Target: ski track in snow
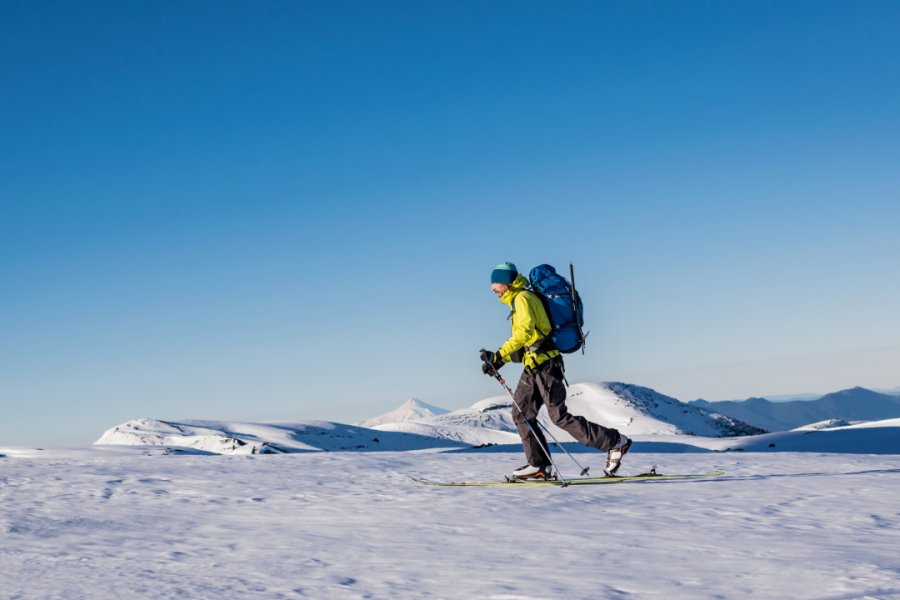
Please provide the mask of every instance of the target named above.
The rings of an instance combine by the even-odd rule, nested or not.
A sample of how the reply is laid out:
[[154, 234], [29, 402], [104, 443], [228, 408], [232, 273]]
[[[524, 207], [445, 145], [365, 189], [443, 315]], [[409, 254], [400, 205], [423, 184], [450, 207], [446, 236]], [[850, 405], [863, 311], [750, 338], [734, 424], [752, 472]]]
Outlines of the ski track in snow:
[[[494, 480], [523, 462], [519, 453], [362, 452], [251, 456], [164, 456], [133, 450], [58, 452], [0, 458], [0, 594], [5, 598], [353, 598], [471, 598], [516, 599], [555, 598], [900, 598], [900, 456], [794, 453], [630, 454], [622, 471], [634, 474], [656, 463], [662, 473], [693, 473], [724, 469], [726, 476], [710, 481], [644, 482], [570, 488], [437, 488], [412, 484], [407, 475], [436, 479]], [[579, 454], [599, 474], [603, 457]]]

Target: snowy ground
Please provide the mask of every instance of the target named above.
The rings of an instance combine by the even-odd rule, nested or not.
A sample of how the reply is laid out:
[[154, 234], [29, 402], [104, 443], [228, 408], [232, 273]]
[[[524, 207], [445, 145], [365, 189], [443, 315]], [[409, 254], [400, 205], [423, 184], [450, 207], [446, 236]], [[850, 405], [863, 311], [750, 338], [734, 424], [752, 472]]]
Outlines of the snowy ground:
[[[439, 479], [492, 479], [523, 463], [518, 453], [397, 452], [322, 452], [260, 456], [178, 456], [145, 449], [108, 447], [70, 451], [0, 451], [0, 595], [5, 598], [223, 598], [227, 597], [308, 598], [900, 598], [900, 456], [788, 453], [629, 454], [622, 471], [637, 472], [657, 463], [661, 472], [702, 472], [722, 468], [728, 475], [709, 481], [644, 482], [573, 488], [432, 488], [410, 483], [407, 474]], [[600, 470], [600, 454], [577, 454]]]

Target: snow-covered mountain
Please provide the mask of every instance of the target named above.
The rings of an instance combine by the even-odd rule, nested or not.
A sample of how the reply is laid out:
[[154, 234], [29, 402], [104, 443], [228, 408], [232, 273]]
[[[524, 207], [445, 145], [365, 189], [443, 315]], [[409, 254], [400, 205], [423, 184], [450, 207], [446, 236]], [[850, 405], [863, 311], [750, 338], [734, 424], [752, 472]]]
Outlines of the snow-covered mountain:
[[[727, 437], [758, 434], [764, 432], [735, 419], [684, 403], [644, 387], [615, 382], [601, 384], [585, 383], [572, 385], [568, 390], [567, 406], [572, 413], [609, 427], [613, 427], [631, 435], [692, 435], [714, 437]], [[414, 433], [431, 437], [455, 440], [473, 445], [492, 443], [519, 443], [519, 438], [512, 420], [512, 399], [508, 395], [489, 398], [467, 408], [432, 417], [375, 426], [382, 431]], [[542, 409], [543, 421], [559, 441], [574, 441], [567, 433], [550, 424], [545, 409]]]
[[101, 445], [165, 446], [218, 454], [255, 454], [321, 451], [339, 451], [418, 450], [430, 448], [450, 448], [465, 445], [448, 439], [430, 438], [411, 433], [380, 432], [367, 428], [325, 421], [311, 421], [296, 423], [252, 423], [197, 420], [167, 421], [142, 418], [129, 421], [107, 430], [94, 444]]
[[471, 407], [415, 420], [382, 424], [374, 427], [379, 431], [409, 433], [434, 438], [451, 440], [471, 446], [479, 446], [487, 444], [514, 444], [520, 441], [511, 417], [510, 409], [511, 405], [508, 397], [494, 397], [477, 403]]
[[[519, 444], [519, 438], [512, 420], [512, 399], [508, 396], [496, 396], [476, 403], [468, 408], [448, 412], [417, 400], [409, 400], [393, 412], [365, 421], [368, 427], [321, 421], [293, 423], [255, 423], [197, 420], [166, 421], [145, 418], [132, 420], [107, 430], [94, 444], [103, 445], [163, 446], [184, 451], [224, 454], [254, 454], [321, 451], [419, 450], [429, 448], [458, 448], [498, 444]], [[690, 405], [643, 387], [621, 383], [591, 384], [574, 384], [569, 388], [567, 404], [571, 412], [603, 425], [619, 429], [629, 435], [729, 437], [758, 434], [763, 432], [732, 418]], [[542, 420], [561, 443], [574, 441], [567, 433], [550, 424], [544, 408]]]
[[388, 423], [394, 423], [411, 421], [415, 421], [447, 413], [446, 409], [431, 405], [414, 398], [411, 398], [405, 402], [398, 408], [383, 415], [365, 420], [359, 423], [358, 426], [371, 428]]
[[758, 434], [764, 431], [731, 417], [687, 404], [646, 387], [616, 382], [601, 384], [580, 384], [570, 387], [568, 404], [573, 413], [582, 415], [591, 420], [617, 428], [628, 434], [682, 434], [713, 437], [729, 437]]
[[[387, 414], [403, 420], [383, 423], [370, 428], [323, 421], [308, 421], [296, 423], [255, 423], [197, 420], [168, 421], [149, 419], [135, 419], [109, 429], [94, 443], [101, 445], [157, 446], [164, 452], [234, 454], [290, 453], [324, 451], [389, 451], [462, 449], [490, 445], [519, 445], [519, 438], [512, 420], [512, 400], [507, 396], [496, 396], [477, 402], [468, 408], [436, 414], [443, 409], [412, 401]], [[900, 419], [865, 422], [838, 420], [811, 423], [791, 431], [768, 434], [741, 421], [691, 404], [687, 404], [644, 387], [615, 382], [602, 384], [585, 383], [569, 386], [567, 403], [571, 412], [598, 423], [621, 430], [637, 440], [634, 451], [676, 452], [693, 451], [793, 451], [885, 453], [900, 453]], [[574, 441], [567, 433], [552, 425], [543, 410], [542, 421], [560, 442]]]
[[703, 400], [694, 401], [689, 404], [724, 414], [770, 431], [783, 431], [825, 420], [840, 419], [849, 421], [864, 420], [880, 420], [900, 417], [900, 400], [897, 396], [875, 392], [861, 387], [857, 387], [825, 395], [813, 400], [797, 400], [785, 402], [773, 402], [765, 398], [752, 398], [741, 401], [708, 402]]

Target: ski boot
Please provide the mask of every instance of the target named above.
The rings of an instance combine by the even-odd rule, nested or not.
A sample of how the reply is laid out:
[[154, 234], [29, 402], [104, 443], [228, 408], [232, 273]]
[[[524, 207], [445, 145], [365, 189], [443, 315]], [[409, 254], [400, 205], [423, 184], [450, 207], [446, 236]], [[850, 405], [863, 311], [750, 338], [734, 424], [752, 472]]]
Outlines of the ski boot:
[[526, 481], [533, 481], [531, 480], [544, 481], [555, 479], [550, 466], [543, 466], [539, 467], [529, 465], [525, 465], [512, 472], [512, 474], [506, 477], [509, 482]]
[[620, 433], [618, 442], [613, 448], [608, 451], [607, 463], [605, 472], [608, 477], [613, 477], [621, 465], [621, 459], [629, 450], [633, 441], [624, 434]]

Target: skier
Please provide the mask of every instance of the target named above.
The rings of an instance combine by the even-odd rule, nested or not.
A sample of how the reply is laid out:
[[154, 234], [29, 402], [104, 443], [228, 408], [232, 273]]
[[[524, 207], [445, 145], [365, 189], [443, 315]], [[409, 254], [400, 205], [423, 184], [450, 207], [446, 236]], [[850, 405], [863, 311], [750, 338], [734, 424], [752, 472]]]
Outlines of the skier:
[[548, 479], [551, 475], [550, 449], [536, 420], [541, 404], [546, 405], [551, 420], [581, 443], [607, 453], [606, 473], [611, 476], [619, 469], [622, 458], [630, 448], [633, 441], [617, 430], [604, 427], [568, 412], [566, 405], [566, 389], [563, 383], [564, 366], [561, 354], [554, 346], [550, 335], [552, 326], [541, 299], [533, 292], [528, 290], [529, 280], [518, 273], [516, 266], [508, 261], [497, 266], [491, 273], [491, 289], [511, 310], [512, 336], [495, 352], [481, 351], [483, 373], [493, 376], [506, 362], [522, 362], [524, 369], [514, 394], [513, 418], [522, 441], [526, 458], [528, 463], [513, 472], [512, 476], [517, 479]]

